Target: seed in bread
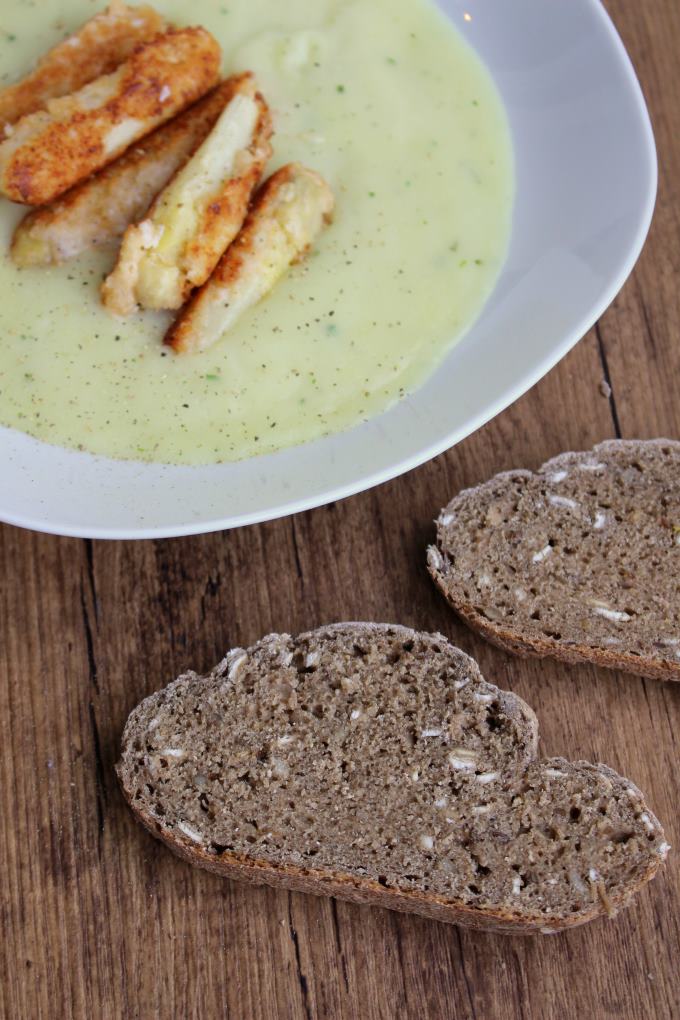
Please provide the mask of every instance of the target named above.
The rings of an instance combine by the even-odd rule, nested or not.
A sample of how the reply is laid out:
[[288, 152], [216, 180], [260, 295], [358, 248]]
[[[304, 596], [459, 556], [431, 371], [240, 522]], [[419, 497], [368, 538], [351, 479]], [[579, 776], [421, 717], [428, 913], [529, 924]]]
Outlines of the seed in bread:
[[325, 225], [331, 220], [334, 204], [333, 192], [321, 176], [298, 164], [289, 164], [277, 171], [264, 185], [257, 196], [241, 233], [223, 257], [209, 281], [190, 300], [168, 332], [164, 341], [179, 353], [194, 353], [205, 350], [221, 339], [247, 310], [259, 302], [276, 284], [290, 266], [304, 257]]
[[88, 82], [110, 73], [130, 56], [137, 45], [153, 38], [164, 30], [165, 24], [162, 16], [149, 6], [129, 7], [121, 0], [112, 0], [107, 9], [91, 18], [77, 31], [58, 44], [43, 56], [33, 71], [20, 81], [0, 90], [0, 137], [11, 134], [10, 126], [23, 117], [43, 108], [49, 100], [75, 92]]
[[179, 309], [193, 289], [205, 283], [224, 252], [238, 234], [244, 222], [253, 190], [258, 184], [271, 153], [272, 124], [268, 106], [259, 92], [252, 73], [244, 73], [230, 79], [223, 112], [212, 130], [192, 157], [157, 197], [144, 219], [126, 231], [116, 268], [104, 283], [102, 297], [105, 305], [115, 314], [130, 315], [140, 306], [149, 309]]
[[136, 707], [125, 726], [118, 772], [124, 794], [137, 818], [183, 859], [224, 876], [383, 906], [471, 926], [522, 933], [556, 931], [614, 912], [656, 873], [668, 850], [661, 827], [634, 786], [605, 766], [557, 759], [537, 760], [537, 719], [523, 700], [484, 681], [475, 662], [441, 637], [387, 625], [341, 624], [298, 636], [270, 635], [249, 649], [234, 649], [208, 677], [186, 674]]
[[463, 491], [442, 511], [437, 523], [437, 544], [428, 551], [428, 566], [434, 581], [456, 612], [475, 630], [504, 649], [523, 656], [551, 656], [569, 662], [586, 661], [652, 678], [680, 680], [680, 442], [668, 440], [634, 441], [613, 440], [601, 444], [588, 453], [566, 453], [544, 464], [537, 472], [515, 471], [499, 475], [475, 489]]
[[16, 124], [11, 135], [0, 146], [0, 193], [17, 202], [32, 205], [41, 205], [52, 201], [88, 176], [114, 160], [131, 145], [196, 101], [217, 83], [221, 57], [219, 45], [209, 33], [200, 27], [169, 31], [136, 49], [132, 56], [113, 73], [96, 79], [73, 94], [48, 101], [47, 108], [23, 118]]
[[196, 104], [143, 139], [106, 168], [68, 192], [54, 203], [29, 212], [16, 229], [12, 242], [11, 255], [16, 264], [23, 267], [57, 264], [73, 258], [94, 247], [119, 239], [130, 224], [143, 216], [156, 196], [208, 135], [222, 111], [230, 90], [228, 83], [223, 83]]

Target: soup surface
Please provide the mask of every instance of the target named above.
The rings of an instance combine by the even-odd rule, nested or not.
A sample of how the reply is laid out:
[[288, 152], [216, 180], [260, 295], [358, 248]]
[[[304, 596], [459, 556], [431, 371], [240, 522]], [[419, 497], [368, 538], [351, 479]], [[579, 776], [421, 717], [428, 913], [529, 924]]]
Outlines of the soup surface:
[[[169, 317], [145, 312], [124, 321], [111, 318], [99, 303], [99, 284], [116, 259], [114, 250], [102, 250], [54, 269], [16, 269], [6, 255], [13, 229], [25, 210], [0, 201], [0, 422], [49, 442], [119, 458], [185, 464], [235, 460], [293, 445], [344, 429], [379, 413], [419, 385], [478, 315], [500, 271], [509, 239], [513, 192], [512, 152], [504, 111], [487, 70], [430, 0], [191, 0], [158, 0], [157, 7], [173, 21], [206, 25], [223, 45], [226, 72], [254, 69], [276, 119], [272, 168], [296, 159], [321, 172], [336, 191], [336, 218], [305, 263], [298, 266], [217, 345], [202, 355], [178, 356], [160, 345]], [[83, 0], [3, 0], [0, 28], [1, 85], [21, 76], [44, 50], [104, 5]]]

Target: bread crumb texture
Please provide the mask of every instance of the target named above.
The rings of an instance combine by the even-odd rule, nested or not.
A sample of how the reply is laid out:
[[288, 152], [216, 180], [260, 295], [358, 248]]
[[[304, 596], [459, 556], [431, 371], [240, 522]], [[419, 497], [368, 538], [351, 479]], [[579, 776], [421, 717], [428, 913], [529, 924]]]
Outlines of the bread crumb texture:
[[658, 679], [680, 679], [680, 442], [668, 440], [604, 442], [588, 453], [566, 453], [543, 465], [537, 472], [515, 471], [499, 475], [479, 487], [461, 492], [442, 512], [437, 523], [437, 544], [428, 550], [428, 565], [432, 578], [455, 610], [474, 628], [505, 649], [525, 655], [550, 655], [569, 661], [588, 661]]
[[330, 894], [481, 927], [528, 931], [568, 927], [616, 910], [656, 871], [668, 849], [661, 827], [634, 786], [604, 766], [561, 760], [536, 761], [537, 721], [523, 700], [484, 681], [475, 662], [443, 638], [388, 625], [342, 624], [299, 636], [271, 635], [248, 650], [234, 650], [208, 677], [188, 673], [135, 708], [125, 728], [118, 774], [129, 805], [148, 828], [189, 861], [236, 878]]

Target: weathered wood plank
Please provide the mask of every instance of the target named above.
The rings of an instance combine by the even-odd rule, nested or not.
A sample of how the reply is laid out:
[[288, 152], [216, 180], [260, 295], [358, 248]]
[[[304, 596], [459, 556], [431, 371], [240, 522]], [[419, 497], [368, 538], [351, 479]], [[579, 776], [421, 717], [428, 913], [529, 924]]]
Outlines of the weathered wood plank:
[[[643, 6], [612, 0], [610, 6], [636, 62], [652, 106], [661, 154], [661, 197], [650, 242], [632, 279], [600, 324], [554, 372], [515, 406], [459, 447], [414, 473], [356, 498], [287, 520], [222, 535], [155, 543], [89, 543], [49, 538], [0, 527], [0, 711], [6, 734], [0, 747], [1, 851], [5, 871], [0, 906], [0, 1017], [224, 1017], [248, 1020], [331, 1018], [446, 1020], [570, 1020], [577, 1017], [668, 1018], [680, 1015], [678, 866], [672, 856], [665, 874], [615, 923], [602, 922], [554, 939], [505, 938], [476, 934], [396, 914], [228, 883], [186, 867], [135, 825], [117, 791], [113, 769], [123, 720], [139, 699], [188, 667], [207, 670], [230, 645], [250, 643], [269, 630], [298, 631], [337, 619], [381, 619], [442, 631], [478, 658], [487, 677], [517, 691], [538, 710], [545, 752], [606, 761], [638, 781], [678, 845], [677, 775], [680, 690], [603, 671], [510, 659], [464, 630], [438, 598], [424, 571], [423, 550], [432, 534], [432, 518], [452, 493], [507, 467], [534, 466], [564, 448], [584, 448], [616, 433], [613, 409], [623, 435], [680, 434], [676, 381], [680, 370], [678, 272], [680, 265], [680, 126], [674, 91], [680, 8], [671, 0]], [[598, 389], [605, 369], [613, 385], [613, 407]]]

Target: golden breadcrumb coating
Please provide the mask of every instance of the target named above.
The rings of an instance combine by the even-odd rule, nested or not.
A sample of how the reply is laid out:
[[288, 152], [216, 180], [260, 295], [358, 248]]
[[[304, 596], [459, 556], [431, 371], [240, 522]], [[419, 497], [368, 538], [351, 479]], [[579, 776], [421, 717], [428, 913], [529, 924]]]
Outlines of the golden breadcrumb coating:
[[114, 72], [91, 82], [74, 94], [49, 101], [46, 109], [23, 118], [0, 146], [0, 193], [17, 202], [38, 206], [50, 202], [81, 181], [114, 160], [131, 145], [198, 99], [217, 83], [221, 56], [220, 47], [214, 38], [202, 27], [169, 31], [136, 49], [132, 56]]
[[291, 265], [304, 257], [325, 225], [331, 221], [334, 205], [334, 195], [322, 176], [298, 164], [289, 164], [275, 173], [261, 189], [240, 235], [224, 255], [212, 277], [188, 303], [166, 335], [165, 342], [181, 353], [195, 353], [207, 349], [228, 332], [243, 314], [270, 291]]
[[21, 80], [0, 91], [0, 138], [7, 127], [27, 115], [45, 107], [49, 100], [75, 92], [88, 82], [113, 71], [131, 55], [136, 46], [153, 38], [164, 30], [165, 22], [161, 15], [149, 6], [129, 7], [120, 0], [113, 0], [105, 11], [99, 13], [89, 20], [77, 31], [48, 51], [40, 60], [34, 70]]
[[21, 267], [56, 264], [78, 256], [93, 247], [111, 242], [122, 236], [128, 226], [143, 216], [156, 196], [203, 141], [215, 124], [232, 92], [231, 83], [225, 82], [183, 113], [143, 139], [106, 168], [71, 190], [51, 205], [32, 210], [15, 230], [11, 251], [14, 262]]
[[114, 314], [131, 314], [139, 306], [155, 309], [179, 309], [192, 290], [207, 280], [224, 252], [242, 227], [253, 191], [259, 182], [271, 152], [270, 139], [272, 128], [269, 110], [250, 72], [231, 78], [231, 94], [217, 123], [193, 156], [158, 196], [144, 219], [126, 230], [117, 266], [104, 284], [101, 295], [105, 304]]

